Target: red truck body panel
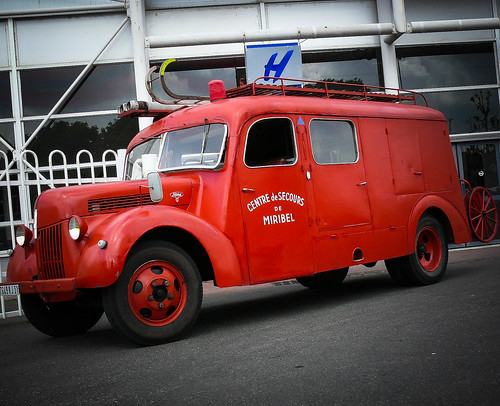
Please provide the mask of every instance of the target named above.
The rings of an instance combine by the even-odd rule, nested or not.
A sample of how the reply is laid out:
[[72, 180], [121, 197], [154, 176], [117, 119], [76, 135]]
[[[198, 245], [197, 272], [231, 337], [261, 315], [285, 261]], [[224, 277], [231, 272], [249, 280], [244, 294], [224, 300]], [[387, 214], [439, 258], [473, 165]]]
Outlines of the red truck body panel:
[[[128, 151], [147, 140], [167, 132], [221, 122], [227, 127], [223, 165], [213, 170], [179, 170], [162, 173], [163, 200], [156, 204], [150, 200], [145, 180], [129, 181], [54, 189], [43, 193], [38, 200], [37, 236], [27, 248], [17, 247], [9, 263], [8, 282], [20, 284], [22, 293], [46, 292], [45, 300], [57, 300], [57, 293], [62, 289], [67, 292], [109, 286], [117, 280], [129, 255], [137, 244], [148, 239], [182, 235], [187, 251], [194, 240], [207, 256], [205, 279], [210, 275], [218, 286], [245, 285], [316, 274], [320, 272], [407, 255], [414, 251], [417, 223], [424, 213], [431, 211], [446, 220], [449, 240], [457, 244], [470, 241], [471, 237], [444, 116], [435, 110], [414, 105], [363, 101], [271, 96], [253, 96], [227, 99], [175, 111], [139, 133], [130, 143]], [[272, 121], [288, 128], [293, 136], [293, 156], [284, 164], [249, 164], [249, 134]], [[329, 158], [320, 157], [322, 150], [315, 151], [311, 140], [317, 128], [333, 125], [352, 132], [354, 138], [347, 162], [329, 162], [336, 147], [332, 147]], [[80, 242], [70, 239], [67, 232], [69, 218], [74, 215], [84, 219], [88, 226], [87, 234]], [[104, 250], [97, 245], [100, 239], [108, 243]], [[46, 280], [64, 280], [60, 287]]]

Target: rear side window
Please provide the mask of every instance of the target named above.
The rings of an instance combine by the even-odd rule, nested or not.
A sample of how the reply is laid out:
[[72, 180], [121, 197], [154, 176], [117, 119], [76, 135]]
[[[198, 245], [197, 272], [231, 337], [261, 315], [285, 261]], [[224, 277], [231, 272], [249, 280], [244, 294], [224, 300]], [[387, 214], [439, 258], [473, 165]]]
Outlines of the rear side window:
[[244, 161], [248, 167], [255, 167], [285, 165], [293, 165], [296, 161], [296, 151], [292, 121], [287, 118], [269, 118], [260, 120], [255, 123], [250, 127], [247, 138]]
[[351, 121], [343, 120], [331, 120], [313, 119], [310, 123], [310, 133], [313, 155], [315, 162], [319, 164], [334, 164], [353, 163], [358, 160], [358, 153], [354, 126]]

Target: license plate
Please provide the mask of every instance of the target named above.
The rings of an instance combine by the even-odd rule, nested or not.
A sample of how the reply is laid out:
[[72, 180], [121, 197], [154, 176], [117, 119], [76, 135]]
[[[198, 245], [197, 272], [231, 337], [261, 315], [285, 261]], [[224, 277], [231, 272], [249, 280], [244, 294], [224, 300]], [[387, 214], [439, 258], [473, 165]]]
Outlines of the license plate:
[[6, 285], [0, 286], [0, 296], [4, 296], [17, 295], [19, 294], [19, 285], [15, 284], [11, 285]]

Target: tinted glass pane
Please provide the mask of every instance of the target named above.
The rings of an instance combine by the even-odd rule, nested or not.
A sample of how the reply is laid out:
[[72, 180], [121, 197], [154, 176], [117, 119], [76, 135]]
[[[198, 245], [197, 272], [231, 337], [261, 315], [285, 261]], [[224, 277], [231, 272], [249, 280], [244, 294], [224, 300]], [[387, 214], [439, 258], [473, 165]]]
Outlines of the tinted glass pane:
[[70, 100], [61, 112], [65, 113], [100, 110], [112, 110], [116, 109], [118, 105], [136, 98], [134, 79], [133, 64], [118, 64], [114, 65], [97, 65], [91, 74], [81, 87]]
[[20, 72], [23, 106], [24, 116], [47, 114], [82, 70], [84, 67], [66, 67], [64, 68], [38, 69], [23, 71]]
[[10, 83], [9, 72], [0, 72], [0, 118], [8, 118], [12, 117], [12, 111], [11, 96]]
[[303, 63], [303, 79], [314, 80], [354, 83], [377, 86], [380, 86], [377, 64], [377, 59], [368, 60], [365, 59], [361, 60], [339, 61], [314, 63]]
[[499, 104], [498, 93], [496, 89], [490, 90], [479, 90], [436, 93], [424, 93], [427, 99], [430, 107], [441, 111], [447, 117], [449, 129], [451, 134], [493, 131], [500, 130], [499, 113]]
[[[13, 124], [9, 123], [3, 123], [1, 124], [0, 125], [0, 137], [1, 137], [3, 141], [7, 142], [10, 146], [14, 147], [15, 143], [14, 137], [14, 133]], [[0, 148], [5, 151], [6, 150], [2, 147], [5, 147], [4, 143], [0, 141]]]
[[471, 144], [461, 145], [462, 157], [463, 164], [464, 178], [470, 182], [472, 187], [482, 186], [488, 189], [492, 194], [497, 195], [499, 194], [499, 182], [497, 162], [498, 151], [495, 143], [481, 143], [479, 144]]
[[[58, 112], [68, 113], [77, 112], [115, 109], [118, 105], [135, 98], [135, 90], [132, 64], [114, 64], [112, 65], [99, 65], [93, 68], [88, 76], [74, 92]], [[49, 112], [84, 68], [80, 67], [73, 67], [27, 70], [21, 72], [23, 107], [25, 116], [45, 114]]]
[[[131, 150], [126, 159], [125, 180], [145, 178], [150, 171], [146, 169], [146, 165], [143, 158], [145, 154], [150, 156], [149, 159], [152, 160], [153, 156], [156, 156], [155, 163], [158, 161], [159, 150], [162, 139], [159, 135], [143, 143], [136, 146]], [[155, 170], [157, 170], [156, 166]]]
[[[165, 72], [165, 82], [170, 90], [179, 95], [205, 96], [209, 96], [208, 83], [212, 80], [223, 80], [227, 90], [236, 87], [236, 72], [234, 68], [220, 68], [214, 69], [193, 70], [170, 72]], [[164, 99], [171, 99], [163, 90], [158, 80], [153, 83], [153, 87], [155, 94]]]
[[261, 166], [288, 165], [295, 162], [296, 155], [295, 150], [294, 135], [291, 120], [284, 118], [274, 118], [261, 120], [253, 124], [250, 129], [247, 140], [245, 155], [245, 164], [250, 167]]
[[[29, 145], [28, 149], [32, 150], [38, 155], [40, 166], [48, 165], [48, 156], [52, 150], [58, 149], [65, 153], [69, 164], [75, 162], [78, 151], [86, 149], [92, 153], [95, 161], [100, 161], [103, 152], [108, 149], [116, 150], [127, 147], [128, 143], [138, 131], [138, 125], [137, 120], [126, 118], [119, 119], [114, 116], [103, 116], [99, 117], [93, 117], [77, 118], [53, 121], [41, 131]], [[25, 122], [26, 139], [35, 130], [39, 122]], [[82, 160], [88, 161], [85, 155]]]
[[416, 89], [461, 86], [468, 86], [497, 83], [494, 54], [490, 44], [472, 46], [451, 46], [415, 49], [398, 50], [398, 56], [402, 87], [408, 89]]
[[205, 169], [216, 168], [221, 161], [224, 144], [223, 143], [226, 131], [226, 125], [214, 123], [206, 125], [182, 129], [168, 132], [165, 136], [159, 167], [160, 170], [185, 169], [198, 168]]
[[355, 139], [355, 135], [352, 123], [345, 121], [319, 120], [312, 120], [310, 126], [310, 132], [314, 161], [319, 164], [352, 163], [357, 161], [357, 151]]

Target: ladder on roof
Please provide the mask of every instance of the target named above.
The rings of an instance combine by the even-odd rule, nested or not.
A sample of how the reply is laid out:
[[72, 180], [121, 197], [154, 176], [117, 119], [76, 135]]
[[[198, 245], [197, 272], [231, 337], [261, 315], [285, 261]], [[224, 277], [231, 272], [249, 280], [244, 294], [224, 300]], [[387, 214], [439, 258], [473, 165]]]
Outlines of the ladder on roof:
[[[231, 98], [245, 96], [272, 95], [310, 97], [315, 97], [331, 99], [340, 99], [384, 102], [395, 103], [409, 103], [417, 105], [419, 96], [422, 100], [427, 108], [429, 106], [424, 95], [420, 93], [401, 89], [345, 83], [286, 78], [264, 77], [259, 77], [253, 83], [232, 89], [226, 91], [227, 97]], [[280, 85], [270, 85], [258, 83], [258, 81], [271, 79], [280, 81]], [[286, 82], [297, 82], [297, 85], [284, 84]]]

